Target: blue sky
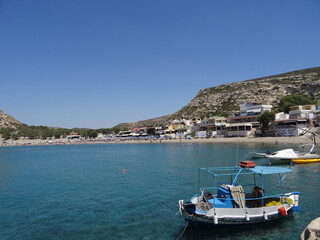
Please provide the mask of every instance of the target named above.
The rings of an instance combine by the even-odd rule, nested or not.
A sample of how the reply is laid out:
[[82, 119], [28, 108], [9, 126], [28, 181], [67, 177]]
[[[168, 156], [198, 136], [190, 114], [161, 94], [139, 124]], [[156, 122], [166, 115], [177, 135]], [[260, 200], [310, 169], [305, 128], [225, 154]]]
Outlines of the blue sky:
[[0, 109], [29, 125], [42, 125], [71, 128], [76, 127], [101, 128], [111, 127], [122, 122], [133, 122], [161, 116], [175, 112], [192, 100], [200, 89], [216, 86], [226, 83], [246, 80], [306, 68], [320, 66], [320, 0], [301, 1], [295, 0], [245, 1], [234, 0], [224, 1], [205, 0], [201, 1], [177, 0], [110, 0], [56, 0], [52, 1], [34, 0], [23, 1], [9, 0], [0, 0]]

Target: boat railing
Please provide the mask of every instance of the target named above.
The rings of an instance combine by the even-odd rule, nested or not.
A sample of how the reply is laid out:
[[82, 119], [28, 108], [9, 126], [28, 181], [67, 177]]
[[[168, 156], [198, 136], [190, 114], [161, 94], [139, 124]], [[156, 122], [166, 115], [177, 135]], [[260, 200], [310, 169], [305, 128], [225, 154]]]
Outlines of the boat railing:
[[[283, 198], [283, 194], [275, 194], [277, 195], [273, 195], [258, 197], [253, 197], [241, 199], [237, 199], [233, 198], [230, 200], [263, 200], [267, 199], [280, 198], [280, 199]], [[226, 198], [219, 198], [215, 197], [215, 199], [224, 200], [226, 200]]]
[[[266, 204], [274, 202], [274, 204], [282, 204], [286, 203], [290, 205], [291, 204], [287, 199], [288, 195], [286, 194], [276, 194], [274, 195], [269, 195], [267, 196], [265, 195], [261, 197], [251, 197], [242, 199], [238, 199], [232, 198], [231, 199], [223, 198], [219, 197], [219, 198], [213, 195], [213, 198], [207, 199], [205, 199], [209, 209], [215, 207], [215, 199], [217, 200], [224, 201], [228, 200], [235, 201], [245, 201], [246, 205], [246, 207], [258, 207], [265, 206]], [[196, 197], [198, 197], [198, 195], [193, 196]]]

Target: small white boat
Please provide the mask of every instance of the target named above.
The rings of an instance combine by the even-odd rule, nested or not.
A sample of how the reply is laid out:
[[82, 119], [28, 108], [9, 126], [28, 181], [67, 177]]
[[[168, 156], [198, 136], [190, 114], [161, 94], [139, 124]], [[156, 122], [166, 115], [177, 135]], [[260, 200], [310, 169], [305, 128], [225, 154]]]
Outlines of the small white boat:
[[[198, 192], [189, 202], [179, 201], [179, 210], [182, 217], [190, 224], [195, 224], [198, 226], [205, 225], [215, 227], [215, 226], [252, 224], [256, 223], [272, 221], [290, 215], [294, 212], [299, 210], [298, 204], [299, 198], [299, 192], [282, 193], [282, 183], [287, 174], [294, 170], [288, 168], [264, 166], [256, 166], [252, 168], [231, 167], [219, 168], [203, 168], [199, 169], [198, 184]], [[266, 184], [264, 181], [269, 178], [263, 178], [267, 175], [272, 175], [279, 179], [281, 184], [273, 189], [281, 189], [277, 194], [273, 193], [265, 194]], [[243, 181], [243, 177], [253, 180], [250, 185], [246, 180], [244, 185], [238, 184]], [[200, 180], [206, 183], [213, 183], [213, 186], [205, 187], [201, 185]], [[222, 184], [221, 180], [229, 179], [230, 182]], [[209, 179], [202, 179], [204, 173]], [[258, 181], [262, 186], [257, 188]], [[268, 187], [275, 187], [273, 183]]]
[[[271, 164], [289, 164], [295, 159], [319, 159], [320, 157], [319, 155], [314, 152], [315, 144], [309, 144], [307, 145], [303, 145], [301, 149], [297, 152], [296, 152], [292, 149], [288, 149], [280, 150], [266, 156]], [[308, 149], [308, 146], [311, 146], [309, 150], [307, 152], [306, 149]]]
[[264, 153], [249, 152], [249, 154], [251, 157], [251, 159], [257, 159], [266, 158], [269, 154], [270, 156], [270, 152]]

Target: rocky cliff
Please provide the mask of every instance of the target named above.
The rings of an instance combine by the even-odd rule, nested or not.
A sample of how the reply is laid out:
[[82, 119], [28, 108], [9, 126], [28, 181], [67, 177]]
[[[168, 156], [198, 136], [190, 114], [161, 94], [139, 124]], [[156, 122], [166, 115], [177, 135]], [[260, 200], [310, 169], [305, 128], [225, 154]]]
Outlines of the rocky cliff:
[[118, 125], [118, 127], [131, 127], [148, 125], [163, 124], [173, 119], [198, 117], [202, 118], [215, 115], [230, 114], [239, 111], [239, 104], [247, 102], [258, 102], [269, 103], [276, 107], [282, 96], [293, 94], [300, 94], [317, 99], [320, 99], [320, 67], [315, 67], [286, 73], [277, 75], [270, 76], [239, 82], [234, 82], [200, 90], [193, 100], [184, 107], [175, 113], [159, 118], [127, 124]]
[[0, 111], [0, 128], [5, 128], [7, 127], [12, 128], [16, 128], [17, 126], [23, 124], [17, 120], [13, 117], [5, 113], [1, 110]]
[[200, 90], [194, 99], [187, 105], [173, 115], [175, 117], [206, 117], [223, 113], [229, 114], [239, 110], [239, 104], [247, 102], [258, 102], [269, 103], [276, 106], [282, 96], [293, 94], [301, 94], [309, 97], [320, 98], [320, 67], [297, 71], [256, 79], [226, 84], [210, 88]]

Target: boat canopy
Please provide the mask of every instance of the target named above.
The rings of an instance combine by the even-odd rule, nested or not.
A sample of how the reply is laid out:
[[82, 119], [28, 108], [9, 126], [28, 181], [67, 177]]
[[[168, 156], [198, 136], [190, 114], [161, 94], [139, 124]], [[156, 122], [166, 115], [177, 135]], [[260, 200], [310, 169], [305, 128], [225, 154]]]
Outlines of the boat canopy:
[[273, 174], [277, 174], [288, 173], [293, 171], [293, 169], [281, 167], [273, 167], [259, 166], [255, 166], [255, 168], [248, 169], [251, 171], [255, 173], [261, 174], [262, 175]]
[[288, 173], [293, 171], [293, 169], [281, 167], [261, 166], [255, 166], [254, 168], [250, 168], [230, 167], [226, 167], [206, 168], [200, 168], [200, 170], [202, 170], [206, 171], [215, 176], [232, 175], [238, 175], [239, 173], [244, 174], [258, 174], [262, 175], [275, 174], [279, 174]]

